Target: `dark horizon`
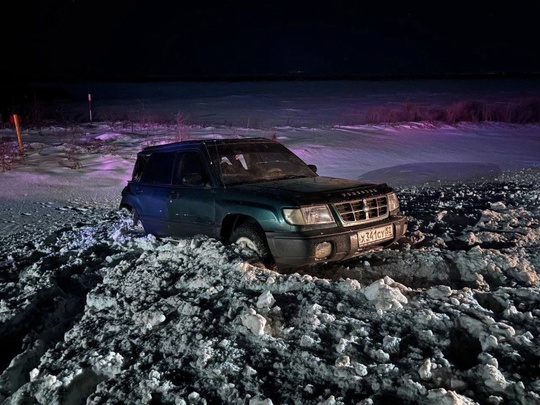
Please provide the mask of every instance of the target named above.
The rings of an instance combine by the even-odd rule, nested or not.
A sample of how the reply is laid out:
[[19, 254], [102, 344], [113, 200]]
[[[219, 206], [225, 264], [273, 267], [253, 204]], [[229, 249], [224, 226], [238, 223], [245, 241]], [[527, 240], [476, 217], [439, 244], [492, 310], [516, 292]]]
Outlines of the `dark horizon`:
[[390, 73], [372, 72], [356, 73], [352, 72], [324, 73], [312, 73], [300, 71], [287, 72], [226, 74], [216, 72], [204, 74], [183, 74], [179, 75], [126, 73], [90, 74], [69, 73], [60, 75], [49, 73], [18, 71], [14, 72], [0, 66], [0, 85], [15, 85], [39, 83], [102, 82], [206, 82], [281, 81], [383, 81], [416, 80], [446, 80], [493, 79], [540, 78], [540, 67], [536, 69], [467, 70], [423, 72], [394, 72]]
[[[540, 13], [540, 2], [519, 0], [511, 5], [500, 0], [488, 3], [456, 1], [445, 7], [387, 2], [383, 4], [361, 4], [345, 0], [331, 5], [277, 0], [271, 3], [255, 3], [245, 0], [225, 1], [218, 4], [204, 0], [191, 4], [168, 2], [157, 4], [146, 0], [113, 2], [76, 0], [51, 3], [33, 1], [14, 3], [12, 15], [19, 16], [23, 24], [1, 34], [6, 39], [3, 50], [9, 61], [0, 66], [0, 83], [48, 81], [215, 81], [262, 80], [383, 80], [437, 78], [528, 77], [540, 75], [540, 46], [537, 40], [537, 20]], [[5, 24], [0, 30], [9, 30]]]
[[3, 81], [0, 76], [0, 84], [3, 88], [26, 87], [35, 87], [51, 85], [59, 85], [73, 83], [167, 83], [184, 82], [188, 83], [237, 82], [289, 82], [302, 81], [309, 82], [326, 81], [330, 82], [349, 81], [383, 82], [396, 81], [418, 81], [441, 80], [445, 81], [460, 80], [488, 80], [540, 79], [540, 72], [509, 72], [487, 73], [470, 72], [464, 73], [409, 74], [381, 75], [374, 74], [370, 75], [361, 75], [347, 74], [326, 76], [320, 75], [289, 74], [279, 75], [210, 76], [150, 77], [130, 77], [126, 76], [114, 77], [36, 77], [12, 78], [8, 81]]

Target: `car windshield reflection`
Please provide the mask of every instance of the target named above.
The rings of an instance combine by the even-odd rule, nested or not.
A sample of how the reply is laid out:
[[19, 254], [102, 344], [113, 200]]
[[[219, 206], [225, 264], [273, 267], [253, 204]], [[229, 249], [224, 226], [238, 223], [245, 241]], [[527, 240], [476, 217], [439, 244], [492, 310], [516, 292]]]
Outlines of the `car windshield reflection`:
[[237, 144], [226, 144], [216, 146], [213, 159], [222, 181], [226, 185], [233, 185], [243, 183], [248, 183], [317, 176], [303, 161], [283, 146], [279, 144]]

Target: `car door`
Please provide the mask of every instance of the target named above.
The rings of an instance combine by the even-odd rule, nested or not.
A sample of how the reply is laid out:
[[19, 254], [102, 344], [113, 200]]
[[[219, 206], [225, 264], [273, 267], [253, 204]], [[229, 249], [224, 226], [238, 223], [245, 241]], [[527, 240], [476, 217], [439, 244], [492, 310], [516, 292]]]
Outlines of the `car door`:
[[173, 236], [185, 237], [202, 234], [214, 237], [219, 237], [218, 225], [215, 220], [215, 189], [212, 185], [209, 168], [198, 151], [188, 151], [178, 153], [173, 174], [172, 186], [168, 200], [168, 208], [170, 231]]
[[168, 213], [168, 200], [171, 188], [173, 169], [175, 162], [175, 153], [153, 153], [148, 159], [143, 172], [139, 181], [132, 187], [136, 202], [135, 207], [147, 233], [149, 233], [159, 236], [164, 236], [169, 234]]

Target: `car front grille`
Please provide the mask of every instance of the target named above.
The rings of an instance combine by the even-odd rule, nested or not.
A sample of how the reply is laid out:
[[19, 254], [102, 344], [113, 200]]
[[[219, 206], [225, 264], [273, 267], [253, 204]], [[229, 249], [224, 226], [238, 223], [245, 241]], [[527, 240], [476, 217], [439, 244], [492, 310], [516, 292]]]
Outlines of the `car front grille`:
[[337, 203], [333, 205], [339, 214], [342, 221], [345, 226], [350, 226], [365, 223], [367, 223], [386, 218], [389, 214], [387, 198], [386, 196], [380, 196], [378, 197], [366, 198], [358, 200]]

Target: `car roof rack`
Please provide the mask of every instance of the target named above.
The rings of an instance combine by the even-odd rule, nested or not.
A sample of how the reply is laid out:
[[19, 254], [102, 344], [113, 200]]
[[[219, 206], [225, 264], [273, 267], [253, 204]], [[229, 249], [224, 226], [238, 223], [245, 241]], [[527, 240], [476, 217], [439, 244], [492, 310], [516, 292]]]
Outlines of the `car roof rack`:
[[223, 144], [248, 143], [271, 142], [269, 143], [277, 142], [270, 139], [259, 137], [254, 137], [252, 138], [236, 138], [216, 139], [212, 139], [190, 140], [170, 143], [145, 147], [141, 152], [163, 152], [179, 150], [193, 146], [197, 146], [204, 145], [211, 146]]

